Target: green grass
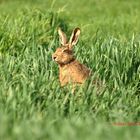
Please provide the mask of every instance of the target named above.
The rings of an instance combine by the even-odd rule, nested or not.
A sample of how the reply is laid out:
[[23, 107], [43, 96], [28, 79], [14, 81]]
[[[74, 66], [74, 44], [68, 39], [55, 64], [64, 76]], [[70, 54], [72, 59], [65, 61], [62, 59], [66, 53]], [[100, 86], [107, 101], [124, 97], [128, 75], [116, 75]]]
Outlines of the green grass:
[[[42, 0], [42, 3], [38, 0], [20, 1], [12, 0], [14, 1], [7, 0], [0, 3], [1, 12], [0, 15], [0, 139], [5, 140], [20, 140], [25, 139], [29, 140], [40, 139], [60, 140], [71, 139], [77, 140], [108, 139], [132, 139], [136, 140], [140, 137], [139, 130], [139, 126], [116, 126], [112, 124], [117, 123], [140, 122], [140, 107], [139, 103], [140, 89], [140, 23], [139, 1], [126, 0], [122, 1], [118, 0], [111, 1], [103, 0], [99, 1], [97, 0], [91, 1], [82, 0], [80, 1], [68, 0], [67, 3], [63, 1], [53, 1]], [[71, 90], [69, 87], [61, 88], [58, 79], [58, 68], [51, 58], [52, 54], [59, 45], [57, 30], [59, 26], [70, 36], [71, 30], [77, 26], [81, 27], [82, 33], [78, 44], [74, 49], [76, 58], [91, 68], [94, 73], [93, 77], [98, 76], [103, 80], [105, 87], [99, 90], [91, 84], [91, 80], [87, 81], [83, 87], [77, 89], [75, 95], [71, 94]]]

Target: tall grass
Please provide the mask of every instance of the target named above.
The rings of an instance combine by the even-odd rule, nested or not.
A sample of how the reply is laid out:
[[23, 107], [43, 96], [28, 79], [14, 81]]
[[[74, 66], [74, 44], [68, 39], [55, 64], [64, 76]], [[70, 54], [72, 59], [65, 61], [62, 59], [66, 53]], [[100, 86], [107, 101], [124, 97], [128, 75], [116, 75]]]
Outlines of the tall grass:
[[[70, 36], [70, 32], [74, 25], [67, 22], [71, 17], [66, 19], [67, 13], [60, 13], [57, 11], [50, 9], [44, 9], [44, 6], [38, 1], [31, 7], [32, 2], [31, 1], [23, 8], [18, 2], [11, 6], [15, 11], [10, 12], [6, 9], [7, 5], [3, 4], [3, 9], [5, 9], [0, 15], [0, 84], [0, 139], [4, 140], [17, 139], [55, 139], [59, 140], [68, 139], [92, 139], [96, 137], [96, 139], [137, 139], [139, 136], [139, 128], [133, 127], [134, 128], [123, 127], [121, 128], [111, 125], [115, 122], [136, 122], [140, 121], [140, 108], [139, 104], [140, 82], [140, 51], [139, 32], [133, 33], [125, 28], [123, 28], [123, 32], [128, 33], [130, 36], [125, 36], [125, 40], [122, 34], [118, 31], [122, 32], [121, 27], [118, 25], [117, 32], [110, 21], [110, 18], [105, 20], [112, 27], [113, 36], [108, 30], [110, 29], [101, 25], [100, 29], [96, 29], [92, 37], [83, 28], [83, 33], [78, 44], [74, 49], [76, 58], [93, 70], [93, 77], [98, 75], [103, 82], [105, 86], [99, 90], [90, 83], [92, 81], [87, 81], [84, 86], [77, 88], [75, 95], [71, 94], [71, 90], [69, 87], [61, 88], [58, 79], [58, 69], [56, 64], [52, 61], [51, 56], [55, 48], [59, 46], [57, 31], [58, 26], [61, 26]], [[105, 35], [102, 28], [108, 31], [108, 35]], [[104, 19], [100, 15], [100, 21]], [[127, 25], [128, 22], [122, 21]], [[120, 38], [116, 36], [120, 34]], [[19, 8], [15, 10], [18, 5]], [[121, 13], [123, 17], [125, 14]], [[96, 23], [91, 26], [97, 25]], [[64, 17], [60, 15], [66, 15]], [[116, 24], [118, 23], [116, 19]]]

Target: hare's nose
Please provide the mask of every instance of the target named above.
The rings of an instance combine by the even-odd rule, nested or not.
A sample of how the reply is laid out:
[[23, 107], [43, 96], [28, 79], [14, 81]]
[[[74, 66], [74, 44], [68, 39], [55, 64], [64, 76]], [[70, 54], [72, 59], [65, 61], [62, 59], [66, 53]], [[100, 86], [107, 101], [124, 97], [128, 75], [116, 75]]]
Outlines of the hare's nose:
[[56, 56], [53, 56], [52, 59], [55, 60], [56, 58]]

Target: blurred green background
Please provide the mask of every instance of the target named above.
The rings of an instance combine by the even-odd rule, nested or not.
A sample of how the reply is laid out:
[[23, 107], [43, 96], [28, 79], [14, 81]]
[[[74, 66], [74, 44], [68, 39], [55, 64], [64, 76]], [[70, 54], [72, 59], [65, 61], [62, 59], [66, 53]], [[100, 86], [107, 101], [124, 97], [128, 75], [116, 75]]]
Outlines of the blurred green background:
[[[139, 8], [140, 4], [139, 0], [67, 0], [68, 1], [60, 0], [0, 0], [0, 89], [0, 139], [3, 140], [36, 140], [45, 140], [50, 139], [55, 140], [61, 140], [70, 139], [77, 140], [120, 139], [137, 140], [140, 136], [140, 127], [136, 125], [130, 127], [128, 122], [140, 122], [140, 107], [139, 103], [140, 89], [140, 14]], [[77, 88], [75, 95], [71, 94], [70, 87], [61, 88], [58, 79], [58, 68], [51, 58], [52, 54], [59, 45], [57, 28], [60, 27], [70, 36], [72, 29], [77, 26], [81, 28], [82, 33], [79, 42], [74, 48], [76, 58], [93, 70], [95, 76], [99, 76], [106, 86], [102, 88], [98, 91], [96, 86], [94, 87], [89, 80], [84, 86]], [[113, 125], [115, 123], [123, 122], [125, 126]]]

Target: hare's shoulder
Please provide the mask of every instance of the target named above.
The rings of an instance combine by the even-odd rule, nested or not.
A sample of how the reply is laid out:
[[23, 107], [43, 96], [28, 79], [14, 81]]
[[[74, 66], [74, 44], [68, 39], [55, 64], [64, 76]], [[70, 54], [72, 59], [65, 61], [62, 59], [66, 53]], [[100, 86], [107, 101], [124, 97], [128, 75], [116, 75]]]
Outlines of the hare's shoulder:
[[72, 72], [76, 72], [80, 74], [81, 73], [85, 74], [86, 73], [90, 73], [90, 69], [88, 68], [83, 64], [76, 60], [74, 62], [69, 65], [69, 70]]

